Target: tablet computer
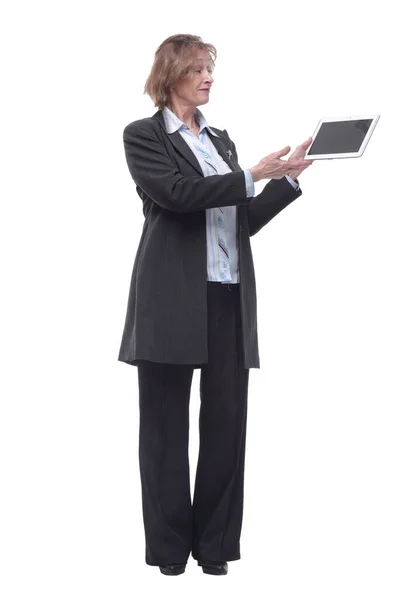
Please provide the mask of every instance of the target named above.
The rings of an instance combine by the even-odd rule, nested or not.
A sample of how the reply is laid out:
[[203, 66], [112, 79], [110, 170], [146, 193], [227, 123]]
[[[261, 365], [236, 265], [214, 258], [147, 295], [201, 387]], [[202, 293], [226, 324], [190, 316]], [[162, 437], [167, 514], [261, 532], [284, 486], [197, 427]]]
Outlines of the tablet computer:
[[313, 141], [307, 150], [304, 158], [309, 160], [358, 157], [362, 156], [372, 134], [379, 119], [379, 114], [370, 115], [328, 118], [321, 119], [312, 137]]

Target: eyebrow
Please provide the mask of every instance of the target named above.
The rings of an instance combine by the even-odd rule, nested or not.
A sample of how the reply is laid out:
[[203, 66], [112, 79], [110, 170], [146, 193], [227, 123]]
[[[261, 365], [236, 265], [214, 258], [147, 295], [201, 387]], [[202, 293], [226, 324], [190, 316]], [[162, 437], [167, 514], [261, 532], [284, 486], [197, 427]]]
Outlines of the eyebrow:
[[202, 59], [195, 59], [194, 63], [195, 62], [197, 64], [206, 64], [211, 67], [214, 68], [214, 65], [212, 61], [210, 60], [205, 61]]

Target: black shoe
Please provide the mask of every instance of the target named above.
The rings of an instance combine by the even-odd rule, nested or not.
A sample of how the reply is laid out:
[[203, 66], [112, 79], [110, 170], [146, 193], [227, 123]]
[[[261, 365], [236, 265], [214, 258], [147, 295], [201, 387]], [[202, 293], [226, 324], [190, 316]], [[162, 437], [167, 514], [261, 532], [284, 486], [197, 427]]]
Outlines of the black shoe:
[[198, 566], [201, 566], [203, 570], [203, 573], [215, 575], [226, 575], [228, 572], [228, 566], [227, 562], [219, 563], [211, 563], [203, 561], [198, 561]]
[[159, 566], [159, 568], [162, 574], [167, 575], [179, 575], [184, 573], [186, 568], [186, 563], [182, 564], [174, 564]]

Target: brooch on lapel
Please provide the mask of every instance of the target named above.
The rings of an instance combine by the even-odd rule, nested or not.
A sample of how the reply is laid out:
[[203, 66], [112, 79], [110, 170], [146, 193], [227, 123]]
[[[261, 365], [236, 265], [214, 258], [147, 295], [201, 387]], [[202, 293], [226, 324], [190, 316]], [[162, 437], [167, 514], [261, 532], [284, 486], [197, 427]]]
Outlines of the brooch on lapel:
[[232, 155], [233, 156], [231, 151], [229, 150], [227, 150], [228, 157], [231, 159], [232, 159]]

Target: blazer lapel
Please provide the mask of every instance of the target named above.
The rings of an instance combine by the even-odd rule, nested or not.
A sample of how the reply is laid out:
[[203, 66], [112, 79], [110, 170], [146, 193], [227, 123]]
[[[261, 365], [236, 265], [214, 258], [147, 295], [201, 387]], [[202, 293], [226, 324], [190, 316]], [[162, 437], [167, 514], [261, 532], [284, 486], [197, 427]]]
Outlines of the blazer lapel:
[[[180, 134], [178, 130], [170, 135], [166, 130], [163, 116], [161, 109], [152, 116], [159, 122], [168, 138], [179, 153], [198, 171], [200, 175], [204, 175], [200, 165], [195, 155]], [[209, 137], [211, 141], [216, 148], [219, 154], [226, 163], [233, 171], [237, 171], [241, 170], [239, 166], [233, 162], [231, 153], [226, 149], [221, 137], [210, 134]]]
[[186, 158], [191, 165], [204, 177], [204, 173], [195, 155], [191, 149], [182, 137], [178, 130], [171, 134], [167, 134], [171, 142], [174, 146], [177, 151]]
[[163, 116], [161, 110], [160, 110], [152, 116], [157, 119], [161, 125], [165, 133], [177, 151], [198, 171], [200, 175], [204, 176], [203, 172], [199, 163], [195, 155], [180, 134], [178, 130], [170, 135], [166, 130]]
[[210, 135], [209, 137], [211, 141], [216, 148], [221, 157], [232, 170], [233, 171], [237, 171], [242, 169], [233, 163], [231, 153], [225, 147], [221, 138], [213, 135]]

